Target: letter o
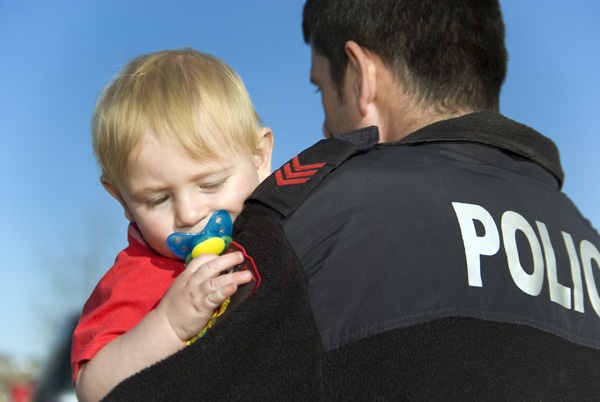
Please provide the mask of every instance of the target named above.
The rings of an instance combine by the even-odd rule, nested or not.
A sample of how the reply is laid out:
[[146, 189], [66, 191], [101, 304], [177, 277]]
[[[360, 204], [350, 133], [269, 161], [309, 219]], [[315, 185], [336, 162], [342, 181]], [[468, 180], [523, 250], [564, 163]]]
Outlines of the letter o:
[[[531, 225], [518, 213], [511, 211], [507, 211], [502, 215], [501, 228], [505, 250], [511, 275], [516, 285], [524, 292], [535, 297], [540, 294], [543, 285], [544, 275], [544, 263], [541, 245]], [[521, 231], [526, 237], [530, 245], [533, 257], [533, 272], [530, 276], [523, 268], [520, 262], [516, 239], [516, 230]]]

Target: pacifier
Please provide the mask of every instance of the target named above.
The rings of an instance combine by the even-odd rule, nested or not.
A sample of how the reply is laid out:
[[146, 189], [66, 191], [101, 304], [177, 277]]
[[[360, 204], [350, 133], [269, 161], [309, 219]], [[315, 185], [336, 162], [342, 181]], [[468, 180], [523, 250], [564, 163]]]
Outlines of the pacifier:
[[175, 232], [167, 237], [167, 245], [174, 255], [184, 260], [186, 264], [192, 259], [202, 254], [213, 254], [220, 255], [226, 251], [231, 241], [232, 227], [232, 220], [230, 214], [224, 210], [219, 210], [212, 215], [204, 229], [200, 232], [196, 233]]

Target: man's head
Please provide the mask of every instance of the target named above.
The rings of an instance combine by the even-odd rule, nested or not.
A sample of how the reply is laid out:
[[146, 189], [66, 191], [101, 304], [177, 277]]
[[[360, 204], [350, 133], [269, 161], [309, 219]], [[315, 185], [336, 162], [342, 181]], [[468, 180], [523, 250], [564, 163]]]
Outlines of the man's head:
[[345, 103], [344, 94], [345, 76], [352, 59], [347, 46], [349, 41], [356, 43], [367, 55], [374, 55], [389, 71], [395, 83], [399, 83], [402, 92], [411, 97], [419, 108], [440, 115], [453, 115], [482, 110], [498, 110], [500, 90], [506, 74], [507, 54], [504, 43], [504, 27], [499, 2], [495, 0], [307, 0], [304, 8], [303, 25], [304, 40], [313, 48], [313, 63], [315, 55], [322, 57], [328, 61], [329, 74], [340, 103]]

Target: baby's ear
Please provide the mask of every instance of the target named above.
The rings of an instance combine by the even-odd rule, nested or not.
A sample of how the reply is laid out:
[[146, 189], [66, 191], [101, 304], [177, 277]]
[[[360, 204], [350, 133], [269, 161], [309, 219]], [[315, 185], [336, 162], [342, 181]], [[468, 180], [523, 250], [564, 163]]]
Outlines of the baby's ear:
[[259, 145], [254, 157], [256, 167], [260, 181], [262, 181], [271, 174], [271, 165], [273, 146], [274, 142], [272, 130], [267, 127], [261, 127], [259, 134]]
[[106, 191], [112, 196], [122, 205], [126, 219], [131, 222], [135, 222], [132, 215], [129, 210], [121, 194], [117, 189], [116, 186], [112, 185], [108, 180], [104, 174], [99, 178], [102, 184]]

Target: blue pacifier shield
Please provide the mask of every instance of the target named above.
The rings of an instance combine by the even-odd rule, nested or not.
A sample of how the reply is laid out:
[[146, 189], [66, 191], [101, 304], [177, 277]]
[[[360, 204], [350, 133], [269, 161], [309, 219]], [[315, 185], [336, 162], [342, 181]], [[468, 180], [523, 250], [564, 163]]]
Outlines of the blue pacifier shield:
[[170, 235], [167, 239], [167, 245], [172, 252], [178, 257], [184, 260], [193, 249], [197, 245], [213, 237], [217, 237], [222, 238], [226, 236], [230, 237], [232, 233], [232, 219], [228, 212], [224, 210], [219, 210], [214, 213], [209, 220], [205, 228], [200, 233], [189, 233], [177, 232]]

